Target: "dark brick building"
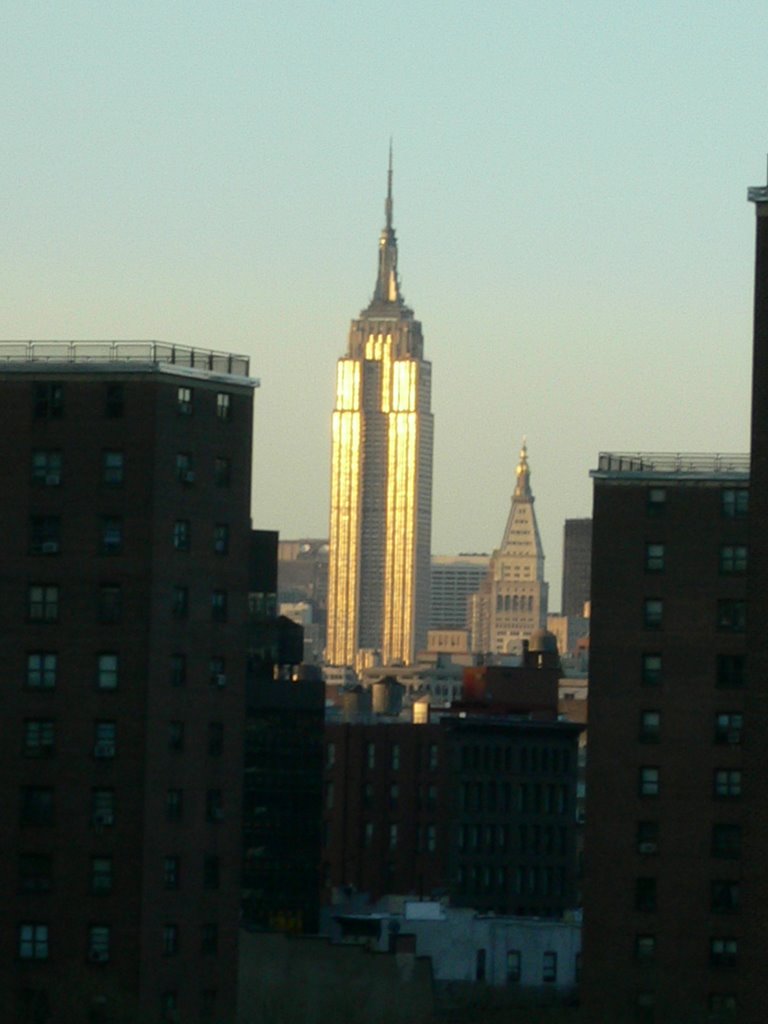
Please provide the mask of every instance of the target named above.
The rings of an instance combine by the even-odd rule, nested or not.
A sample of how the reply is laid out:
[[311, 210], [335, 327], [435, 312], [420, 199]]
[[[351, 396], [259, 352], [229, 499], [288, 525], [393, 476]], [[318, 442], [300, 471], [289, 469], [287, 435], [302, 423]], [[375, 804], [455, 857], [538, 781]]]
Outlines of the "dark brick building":
[[0, 1019], [19, 1022], [90, 1021], [231, 1020], [234, 1013], [240, 888], [242, 751], [244, 716], [253, 379], [243, 358], [151, 343], [34, 343], [0, 346], [0, 382], [4, 429], [0, 437], [0, 515], [5, 539], [0, 556], [0, 672], [4, 681], [3, 743], [0, 749], [0, 868], [4, 895], [0, 912]]
[[751, 887], [742, 855], [748, 827], [743, 750], [757, 740], [745, 709], [745, 596], [748, 547], [748, 457], [602, 454], [594, 478], [592, 632], [584, 894], [584, 1001], [594, 1020], [644, 1020], [680, 1024], [707, 1019], [717, 1020], [741, 1005], [743, 922]]

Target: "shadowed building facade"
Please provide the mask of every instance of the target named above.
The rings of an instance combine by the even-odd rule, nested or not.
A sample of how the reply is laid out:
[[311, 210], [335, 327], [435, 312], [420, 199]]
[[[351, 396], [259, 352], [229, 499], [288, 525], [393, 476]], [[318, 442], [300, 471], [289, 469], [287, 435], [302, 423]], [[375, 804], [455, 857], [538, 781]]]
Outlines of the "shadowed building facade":
[[421, 325], [403, 299], [397, 272], [397, 243], [392, 221], [392, 169], [390, 156], [385, 225], [380, 235], [378, 275], [372, 302], [351, 325], [347, 354], [338, 361], [335, 406], [332, 421], [332, 457], [329, 578], [326, 661], [332, 665], [358, 665], [366, 661], [366, 652], [377, 652], [384, 663], [412, 663], [416, 651], [425, 644], [429, 610], [433, 419], [430, 409], [431, 365], [424, 360]]

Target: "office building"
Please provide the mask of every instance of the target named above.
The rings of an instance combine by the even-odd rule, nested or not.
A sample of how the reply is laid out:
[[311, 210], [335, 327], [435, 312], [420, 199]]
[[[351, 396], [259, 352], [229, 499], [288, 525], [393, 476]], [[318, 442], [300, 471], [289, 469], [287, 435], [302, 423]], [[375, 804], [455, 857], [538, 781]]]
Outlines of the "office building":
[[329, 576], [326, 663], [336, 666], [357, 666], [374, 656], [382, 664], [410, 664], [425, 643], [429, 612], [433, 421], [430, 409], [431, 366], [424, 358], [421, 325], [403, 299], [397, 269], [397, 245], [392, 216], [392, 167], [390, 158], [385, 224], [379, 240], [379, 263], [374, 295], [369, 305], [351, 324], [347, 354], [338, 361], [335, 409], [333, 413]]
[[522, 649], [522, 640], [546, 625], [548, 586], [544, 579], [544, 555], [537, 524], [531, 487], [527, 448], [524, 442], [516, 470], [516, 483], [501, 546], [493, 552], [487, 574], [477, 593], [470, 600], [471, 611], [472, 651], [482, 654], [518, 654]]
[[456, 556], [433, 556], [431, 562], [431, 600], [429, 628], [435, 630], [466, 629], [469, 623], [469, 600], [478, 590], [487, 574], [490, 557], [486, 554], [460, 554]]
[[564, 528], [562, 593], [561, 614], [571, 619], [584, 618], [585, 606], [590, 600], [590, 578], [592, 543], [592, 520], [587, 518], [566, 520]]
[[0, 671], [4, 680], [3, 725], [5, 740], [0, 751], [0, 872], [4, 894], [0, 916], [0, 1020], [40, 1023], [58, 1021], [114, 1022], [234, 1019], [241, 854], [241, 794], [250, 527], [249, 523], [253, 387], [246, 358], [156, 343], [31, 343], [0, 345], [0, 390], [5, 428], [0, 436], [0, 515], [7, 541], [0, 555]]

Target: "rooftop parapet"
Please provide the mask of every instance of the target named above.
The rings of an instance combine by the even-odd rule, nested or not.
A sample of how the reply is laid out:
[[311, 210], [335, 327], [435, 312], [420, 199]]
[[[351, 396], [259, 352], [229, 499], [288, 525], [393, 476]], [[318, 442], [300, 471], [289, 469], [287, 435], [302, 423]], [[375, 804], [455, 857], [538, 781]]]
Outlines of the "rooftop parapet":
[[684, 477], [691, 478], [730, 478], [748, 479], [750, 469], [750, 457], [748, 453], [703, 453], [601, 452], [598, 457], [598, 468], [590, 471], [591, 478], [602, 478], [620, 476], [624, 478]]
[[0, 369], [21, 364], [34, 364], [63, 365], [94, 368], [119, 364], [140, 364], [166, 368], [175, 368], [249, 378], [249, 358], [245, 356], [155, 341], [55, 341], [0, 341]]

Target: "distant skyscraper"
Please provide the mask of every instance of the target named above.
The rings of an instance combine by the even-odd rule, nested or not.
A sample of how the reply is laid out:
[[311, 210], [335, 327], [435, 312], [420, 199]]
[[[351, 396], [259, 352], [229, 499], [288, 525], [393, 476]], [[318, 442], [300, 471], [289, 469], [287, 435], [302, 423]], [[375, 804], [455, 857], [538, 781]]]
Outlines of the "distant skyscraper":
[[430, 629], [462, 629], [467, 627], [469, 618], [468, 600], [477, 591], [487, 574], [490, 557], [486, 554], [460, 554], [456, 556], [433, 556], [431, 562], [431, 596]]
[[329, 583], [326, 661], [333, 665], [352, 665], [365, 659], [365, 652], [378, 652], [385, 663], [414, 661], [415, 652], [425, 644], [429, 607], [433, 421], [430, 409], [431, 365], [424, 360], [421, 325], [404, 302], [397, 273], [397, 243], [392, 221], [392, 166], [390, 153], [385, 225], [380, 235], [378, 276], [371, 304], [351, 324], [347, 354], [338, 361], [335, 409], [333, 413]]
[[546, 622], [548, 585], [544, 580], [544, 555], [534, 511], [526, 444], [522, 446], [516, 473], [517, 480], [501, 547], [493, 552], [488, 573], [477, 594], [471, 598], [472, 650], [479, 653], [508, 653], [517, 651], [523, 639], [529, 637], [533, 631], [544, 627]]
[[576, 618], [584, 616], [584, 606], [590, 597], [590, 583], [592, 532], [592, 519], [566, 519], [564, 530], [562, 598], [561, 610], [563, 615]]

